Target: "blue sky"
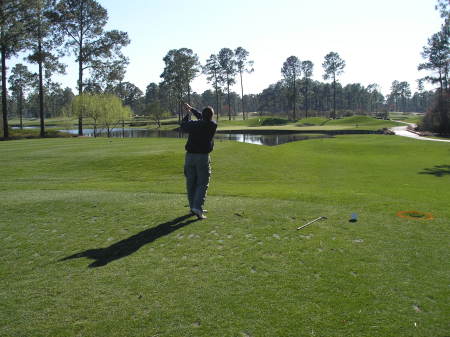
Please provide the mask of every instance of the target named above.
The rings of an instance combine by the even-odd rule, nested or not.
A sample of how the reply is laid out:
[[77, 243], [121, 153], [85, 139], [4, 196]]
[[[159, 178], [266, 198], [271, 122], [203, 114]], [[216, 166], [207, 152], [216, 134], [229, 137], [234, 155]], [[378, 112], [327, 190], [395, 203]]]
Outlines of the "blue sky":
[[[244, 93], [257, 93], [281, 78], [280, 70], [284, 61], [293, 54], [301, 60], [311, 60], [314, 64], [314, 79], [322, 81], [323, 70], [322, 65], [324, 56], [331, 51], [338, 52], [347, 65], [339, 80], [344, 85], [348, 83], [360, 83], [366, 86], [371, 83], [380, 84], [383, 93], [388, 93], [392, 80], [408, 81], [414, 91], [416, 87], [416, 79], [427, 74], [417, 71], [417, 66], [422, 60], [420, 54], [429, 37], [440, 29], [441, 20], [434, 8], [436, 0], [322, 0], [318, 1], [290, 0], [238, 0], [218, 1], [192, 0], [188, 1], [176, 0], [99, 0], [108, 11], [109, 19], [106, 29], [118, 29], [128, 32], [132, 43], [123, 50], [130, 60], [125, 80], [133, 83], [144, 91], [149, 82], [159, 82], [164, 67], [163, 58], [169, 50], [184, 47], [190, 48], [198, 55], [202, 64], [213, 53], [218, 53], [221, 48], [227, 47], [232, 49], [241, 46], [248, 50], [254, 63], [255, 72], [244, 77]], [[76, 88], [77, 69], [73, 58], [67, 58], [68, 74], [55, 79], [64, 85]], [[200, 93], [211, 87], [201, 75], [193, 82], [193, 89]], [[241, 92], [237, 86], [233, 90]]]

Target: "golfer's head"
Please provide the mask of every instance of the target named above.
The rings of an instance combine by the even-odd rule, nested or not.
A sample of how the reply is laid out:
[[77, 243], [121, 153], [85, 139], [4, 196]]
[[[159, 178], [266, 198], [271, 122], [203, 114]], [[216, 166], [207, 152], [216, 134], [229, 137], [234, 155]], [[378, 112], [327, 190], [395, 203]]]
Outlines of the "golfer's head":
[[208, 106], [204, 108], [202, 112], [202, 117], [204, 120], [208, 120], [208, 121], [212, 120], [212, 119], [214, 112], [213, 108], [210, 106]]

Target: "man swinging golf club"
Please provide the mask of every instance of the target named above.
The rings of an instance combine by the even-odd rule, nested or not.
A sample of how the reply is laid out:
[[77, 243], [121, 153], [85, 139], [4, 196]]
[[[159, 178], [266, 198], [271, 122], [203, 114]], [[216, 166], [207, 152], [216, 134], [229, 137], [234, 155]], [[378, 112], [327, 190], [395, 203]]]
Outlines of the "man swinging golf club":
[[[187, 114], [182, 120], [181, 129], [189, 134], [187, 142], [185, 146], [186, 151], [184, 169], [186, 180], [187, 193], [191, 212], [201, 219], [207, 218], [204, 214], [207, 211], [203, 209], [211, 173], [210, 158], [209, 154], [213, 149], [214, 143], [213, 138], [216, 131], [217, 125], [212, 119], [214, 113], [213, 108], [209, 106], [203, 109], [202, 113], [192, 107], [188, 104], [184, 102], [184, 108]], [[191, 112], [198, 120], [194, 121], [189, 118]]]

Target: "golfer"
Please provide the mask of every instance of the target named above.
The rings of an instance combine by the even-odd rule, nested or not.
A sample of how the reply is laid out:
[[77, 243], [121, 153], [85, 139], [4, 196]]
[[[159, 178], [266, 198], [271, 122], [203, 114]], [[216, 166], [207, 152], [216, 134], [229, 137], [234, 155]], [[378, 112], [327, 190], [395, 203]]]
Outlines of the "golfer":
[[[213, 138], [216, 131], [217, 125], [212, 119], [214, 113], [213, 108], [209, 106], [203, 109], [202, 114], [185, 102], [184, 108], [187, 113], [182, 120], [181, 129], [189, 134], [187, 142], [185, 146], [186, 152], [185, 159], [184, 172], [186, 180], [187, 193], [191, 212], [201, 219], [207, 218], [204, 214], [207, 211], [203, 209], [211, 173], [210, 158], [209, 154], [213, 149], [214, 143]], [[189, 118], [191, 112], [198, 120], [194, 121]]]

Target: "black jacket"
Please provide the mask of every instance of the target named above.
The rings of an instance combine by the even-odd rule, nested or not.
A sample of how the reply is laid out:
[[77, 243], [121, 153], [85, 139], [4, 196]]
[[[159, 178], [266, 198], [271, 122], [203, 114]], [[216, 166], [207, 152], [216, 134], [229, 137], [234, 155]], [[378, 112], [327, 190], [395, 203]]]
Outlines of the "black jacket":
[[191, 111], [198, 120], [199, 121], [194, 121], [190, 120], [189, 113], [184, 117], [181, 124], [181, 129], [185, 132], [189, 133], [188, 139], [185, 148], [187, 152], [192, 153], [209, 153], [213, 150], [214, 144], [213, 138], [216, 131], [217, 125], [214, 121], [203, 120], [201, 114], [195, 109], [191, 109]]

